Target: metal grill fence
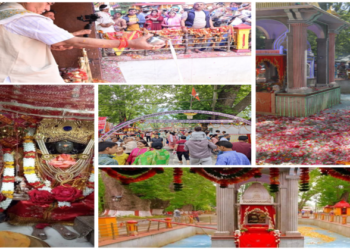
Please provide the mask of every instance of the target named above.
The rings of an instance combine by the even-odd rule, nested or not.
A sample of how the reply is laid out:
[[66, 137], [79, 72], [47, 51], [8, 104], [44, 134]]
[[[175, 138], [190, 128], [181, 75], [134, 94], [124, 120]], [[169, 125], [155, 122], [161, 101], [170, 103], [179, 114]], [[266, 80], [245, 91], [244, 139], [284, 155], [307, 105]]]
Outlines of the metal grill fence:
[[[123, 237], [131, 235], [126, 224], [126, 220], [122, 222], [103, 224], [99, 224], [99, 241], [113, 240], [119, 237]], [[164, 229], [166, 228], [166, 223], [158, 221], [151, 221], [151, 219], [144, 219], [142, 220], [138, 220], [138, 223], [134, 226], [136, 226], [136, 232], [140, 233], [143, 232], [147, 232]], [[200, 216], [200, 223], [211, 224], [216, 224], [217, 220], [216, 216], [212, 216], [208, 215], [209, 216]], [[195, 220], [191, 219], [188, 215], [180, 216], [180, 220], [176, 222], [191, 224], [199, 223]], [[179, 227], [181, 225], [173, 224], [172, 225], [173, 228]], [[165, 219], [158, 219], [156, 220], [163, 220]], [[172, 221], [175, 222], [175, 220]]]
[[[232, 31], [231, 29], [226, 29], [228, 30], [216, 33], [215, 32], [213, 36], [209, 37], [205, 35], [191, 34], [191, 32], [183, 34], [173, 35], [174, 34], [166, 35], [161, 36], [169, 40], [170, 39], [175, 51], [181, 51], [185, 54], [189, 53], [191, 50], [196, 49], [210, 51], [225, 51], [229, 52], [232, 48], [236, 48], [236, 40], [235, 42], [236, 31]], [[133, 53], [148, 55], [150, 50], [131, 49], [123, 50], [123, 54], [132, 52]], [[168, 51], [170, 54], [170, 47], [168, 42], [165, 47], [157, 50], [158, 51]], [[104, 57], [108, 56], [106, 52], [107, 49], [102, 49], [104, 50], [103, 55]], [[102, 40], [103, 38], [103, 34], [99, 33]]]

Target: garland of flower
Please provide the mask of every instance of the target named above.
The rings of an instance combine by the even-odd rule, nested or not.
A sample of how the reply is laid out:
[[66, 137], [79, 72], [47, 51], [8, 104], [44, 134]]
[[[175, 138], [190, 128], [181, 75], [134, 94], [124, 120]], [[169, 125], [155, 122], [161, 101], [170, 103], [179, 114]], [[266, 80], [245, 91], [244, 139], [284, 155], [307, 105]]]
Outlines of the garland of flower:
[[304, 192], [304, 191], [308, 191], [309, 189], [309, 168], [299, 168], [301, 169], [300, 180], [300, 184], [299, 191]]
[[8, 148], [4, 148], [3, 150], [4, 154], [3, 156], [4, 160], [4, 170], [2, 182], [2, 186], [0, 198], [0, 212], [2, 212], [7, 209], [11, 202], [13, 198], [14, 188], [15, 177], [14, 158], [12, 154], [11, 155], [12, 150]]
[[[23, 137], [24, 141], [23, 144], [24, 154], [23, 161], [24, 175], [28, 183], [36, 189], [40, 190], [41, 189], [42, 189], [45, 185], [37, 175], [35, 171], [35, 145], [33, 141], [33, 136], [29, 133], [28, 132], [27, 136]], [[47, 190], [50, 191], [52, 190]]]
[[[237, 172], [233, 174], [234, 170], [233, 168], [229, 169], [223, 169], [219, 170], [215, 168], [191, 168], [190, 171], [192, 173], [196, 173], [209, 180], [216, 183], [220, 184], [221, 189], [222, 188], [227, 188], [228, 186], [229, 185], [237, 183], [242, 182], [249, 179], [254, 177], [256, 174], [257, 169], [255, 168], [237, 168], [235, 169]], [[261, 169], [260, 167], [259, 170]]]
[[142, 181], [146, 180], [152, 177], [157, 174], [163, 173], [165, 169], [161, 168], [150, 168], [147, 172], [140, 175], [136, 177], [130, 177], [124, 176], [118, 173], [118, 169], [116, 168], [101, 168], [99, 169], [107, 173], [109, 176], [118, 180], [124, 185], [128, 185], [128, 184]]
[[275, 193], [279, 191], [279, 169], [277, 168], [270, 168], [270, 192]]
[[183, 172], [182, 168], [174, 168], [173, 174], [174, 180], [173, 179], [174, 187], [174, 191], [180, 191], [182, 190], [182, 186], [183, 186], [181, 178], [183, 174]]
[[255, 173], [254, 174], [254, 178], [261, 178], [262, 177], [261, 170], [262, 169], [256, 169]]
[[350, 182], [350, 169], [348, 168], [319, 168], [323, 176], [324, 175], [329, 175], [335, 178], [337, 178], [346, 181]]

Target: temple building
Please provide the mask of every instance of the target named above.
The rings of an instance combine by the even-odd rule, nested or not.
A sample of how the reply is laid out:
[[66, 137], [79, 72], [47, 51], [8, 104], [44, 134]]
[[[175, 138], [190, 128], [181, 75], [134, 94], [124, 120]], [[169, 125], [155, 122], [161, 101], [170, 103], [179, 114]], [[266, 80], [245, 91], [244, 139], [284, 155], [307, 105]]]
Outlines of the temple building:
[[[261, 183], [270, 183], [269, 169], [261, 169], [262, 177], [258, 179], [252, 178], [225, 188], [221, 188], [217, 184], [217, 213], [218, 219], [217, 230], [212, 237], [212, 247], [261, 247], [300, 248], [304, 248], [304, 237], [298, 231], [298, 185], [300, 177], [297, 168], [279, 168], [279, 190], [274, 201], [266, 189]], [[242, 185], [250, 182], [254, 182], [243, 194], [241, 200], [238, 200], [238, 190]], [[249, 214], [253, 214], [257, 218], [252, 218]], [[261, 233], [264, 233], [264, 237], [261, 237]]]
[[[335, 39], [341, 30], [350, 26], [350, 24], [344, 21], [330, 11], [325, 11], [320, 8], [317, 3], [257, 3], [256, 7], [257, 21], [257, 30], [265, 36], [264, 43], [256, 52], [257, 82], [257, 113], [264, 114], [273, 114], [292, 117], [305, 117], [331, 107], [340, 103], [340, 88], [335, 82]], [[308, 40], [308, 30], [317, 35], [317, 51], [313, 51]]]

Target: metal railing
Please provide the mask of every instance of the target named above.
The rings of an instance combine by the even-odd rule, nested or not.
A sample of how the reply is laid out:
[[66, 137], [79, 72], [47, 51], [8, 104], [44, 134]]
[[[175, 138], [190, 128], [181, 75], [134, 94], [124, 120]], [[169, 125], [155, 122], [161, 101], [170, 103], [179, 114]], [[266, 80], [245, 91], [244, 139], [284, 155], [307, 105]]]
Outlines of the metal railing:
[[348, 215], [338, 215], [327, 213], [315, 213], [309, 216], [301, 216], [299, 213], [299, 218], [311, 219], [325, 221], [325, 222], [343, 224], [350, 224], [350, 216]]
[[[125, 220], [122, 222], [103, 224], [99, 224], [99, 241], [114, 240], [120, 237], [126, 237], [132, 235], [129, 231]], [[158, 218], [153, 220], [149, 219], [138, 220], [138, 224], [135, 224], [136, 232], [138, 233], [154, 231], [158, 231], [162, 229], [167, 229], [167, 222], [164, 221], [165, 218]], [[217, 223], [217, 216], [212, 216], [208, 215], [209, 216], [199, 216], [200, 222], [198, 223], [215, 224]], [[179, 221], [175, 221], [173, 217], [172, 222], [177, 222], [196, 225], [198, 222], [194, 219], [187, 215], [181, 216]], [[172, 224], [173, 229], [182, 225]]]
[[[180, 32], [180, 34], [174, 33], [176, 34], [162, 35], [162, 36], [171, 41], [175, 51], [183, 51], [184, 55], [190, 52], [190, 50], [196, 49], [224, 51], [230, 52], [231, 48], [236, 48], [236, 40], [235, 42], [236, 31], [232, 32], [231, 28], [226, 31], [212, 33], [215, 35], [208, 37], [204, 34], [203, 35], [197, 34], [192, 35], [191, 32], [187, 33]], [[122, 52], [125, 54], [132, 53], [147, 56], [151, 50], [127, 49]], [[156, 50], [156, 52], [168, 51], [170, 55], [170, 48], [169, 43], [166, 43], [166, 46], [160, 49]], [[101, 38], [103, 38], [103, 34], [99, 33]], [[103, 55], [105, 57], [108, 55], [104, 52]]]

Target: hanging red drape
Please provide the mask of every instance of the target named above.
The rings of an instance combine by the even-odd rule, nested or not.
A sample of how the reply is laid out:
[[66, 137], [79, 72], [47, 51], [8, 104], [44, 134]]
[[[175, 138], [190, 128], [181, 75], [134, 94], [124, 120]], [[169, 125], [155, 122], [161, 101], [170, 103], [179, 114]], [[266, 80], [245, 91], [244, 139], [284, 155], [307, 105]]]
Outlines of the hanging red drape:
[[278, 73], [279, 81], [282, 82], [286, 73], [286, 56], [277, 55], [279, 56], [273, 55], [258, 55], [260, 56], [256, 56], [256, 66], [265, 61], [269, 62], [277, 68]]

